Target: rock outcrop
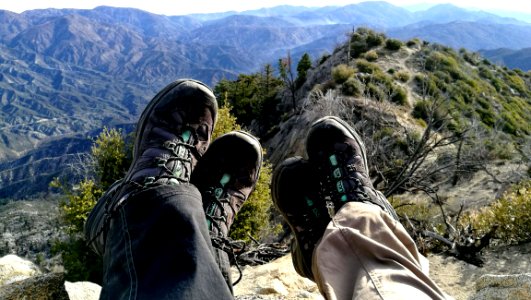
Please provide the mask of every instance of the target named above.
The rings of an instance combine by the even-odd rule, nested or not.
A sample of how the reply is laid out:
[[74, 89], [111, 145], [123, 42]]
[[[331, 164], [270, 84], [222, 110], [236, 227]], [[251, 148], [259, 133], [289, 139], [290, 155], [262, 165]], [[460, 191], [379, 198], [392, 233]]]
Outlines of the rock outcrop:
[[292, 264], [291, 255], [287, 255], [264, 265], [253, 267], [248, 267], [243, 270], [243, 279], [234, 288], [235, 297], [239, 300], [264, 299], [323, 299], [318, 290], [316, 284], [309, 280], [298, 275], [294, 269]]
[[41, 273], [38, 267], [35, 266], [31, 261], [23, 259], [15, 255], [6, 255], [0, 259], [0, 286], [7, 285], [14, 282], [26, 279]]
[[477, 293], [470, 300], [492, 300], [503, 299], [524, 300], [531, 299], [531, 273], [526, 274], [504, 275], [485, 275], [479, 278], [476, 284]]
[[81, 282], [71, 283], [64, 280], [64, 273], [50, 273], [42, 274], [38, 267], [30, 261], [21, 258], [15, 255], [6, 255], [0, 259], [0, 299], [5, 300], [17, 300], [21, 299], [44, 300], [98, 300], [101, 289], [99, 285], [88, 282]]

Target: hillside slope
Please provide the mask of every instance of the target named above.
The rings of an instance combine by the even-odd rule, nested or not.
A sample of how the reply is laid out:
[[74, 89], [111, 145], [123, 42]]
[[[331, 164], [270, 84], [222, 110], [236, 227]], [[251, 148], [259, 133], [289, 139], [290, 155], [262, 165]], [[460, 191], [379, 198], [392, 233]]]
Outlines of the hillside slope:
[[[359, 131], [367, 146], [369, 158], [372, 163], [371, 174], [376, 185], [388, 194], [423, 193], [437, 197], [443, 189], [457, 202], [466, 200], [471, 206], [490, 201], [503, 190], [506, 184], [518, 181], [528, 176], [528, 165], [531, 155], [531, 74], [507, 69], [492, 64], [477, 54], [465, 51], [457, 52], [448, 47], [411, 40], [406, 45], [369, 30], [358, 30], [352, 37], [351, 42], [338, 47], [330, 57], [323, 57], [308, 71], [307, 80], [296, 92], [298, 110], [273, 129], [277, 133], [265, 142], [271, 161], [275, 164], [292, 155], [305, 155], [304, 138], [311, 123], [319, 117], [326, 115], [337, 115], [348, 121]], [[478, 182], [470, 180], [478, 173], [483, 174], [476, 180], [485, 181], [474, 188], [483, 199], [474, 199], [474, 194], [451, 193], [453, 189], [462, 191]], [[290, 91], [284, 91], [284, 107], [290, 107]], [[422, 150], [426, 152], [424, 158], [417, 157], [415, 166], [411, 161]], [[480, 189], [487, 189], [491, 192], [482, 193]]]

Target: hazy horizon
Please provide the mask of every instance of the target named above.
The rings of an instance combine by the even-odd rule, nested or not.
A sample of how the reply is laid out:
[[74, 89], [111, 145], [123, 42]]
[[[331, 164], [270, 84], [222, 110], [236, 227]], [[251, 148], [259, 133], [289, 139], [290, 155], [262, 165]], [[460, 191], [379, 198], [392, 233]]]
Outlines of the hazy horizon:
[[[197, 0], [192, 2], [178, 3], [168, 3], [168, 1], [155, 1], [147, 2], [143, 0], [89, 0], [77, 2], [62, 0], [49, 0], [45, 1], [25, 0], [20, 0], [0, 3], [0, 9], [7, 10], [18, 13], [28, 10], [50, 8], [71, 8], [90, 9], [100, 6], [125, 7], [136, 8], [157, 14], [170, 15], [184, 15], [198, 13], [210, 13], [234, 11], [243, 11], [284, 5], [314, 7], [333, 6], [342, 6], [368, 1], [350, 0], [334, 0], [328, 1], [324, 6], [322, 1], [314, 0], [269, 0], [263, 1], [251, 0], [244, 2], [229, 0], [223, 2], [219, 2], [210, 0]], [[384, 2], [386, 2], [412, 10], [425, 9], [434, 5], [447, 3], [455, 5], [462, 8], [494, 12], [508, 12], [512, 11], [516, 14], [531, 14], [531, 2], [513, 2], [497, 0], [491, 1], [475, 0], [389, 0]]]

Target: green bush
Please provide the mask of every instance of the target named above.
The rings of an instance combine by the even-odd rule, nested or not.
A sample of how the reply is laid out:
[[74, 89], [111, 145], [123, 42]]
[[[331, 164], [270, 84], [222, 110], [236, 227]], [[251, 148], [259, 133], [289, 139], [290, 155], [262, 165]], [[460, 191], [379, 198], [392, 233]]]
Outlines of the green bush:
[[376, 61], [378, 58], [379, 57], [377, 52], [373, 50], [366, 52], [364, 56], [367, 61], [372, 62]]
[[370, 74], [372, 74], [378, 71], [381, 71], [378, 65], [367, 61], [368, 60], [361, 59], [357, 59], [356, 62], [356, 66], [360, 72]]
[[348, 80], [343, 83], [342, 88], [342, 92], [344, 95], [351, 96], [356, 96], [354, 97], [360, 96], [363, 92], [363, 85], [360, 81], [353, 77], [350, 77]]
[[406, 44], [407, 46], [411, 48], [416, 46], [420, 44], [420, 40], [416, 38], [413, 39], [409, 40], [408, 40]]
[[332, 77], [337, 84], [341, 84], [348, 80], [350, 77], [354, 75], [355, 71], [354, 69], [345, 64], [341, 64], [332, 68]]
[[403, 44], [400, 40], [394, 39], [387, 39], [385, 44], [385, 48], [392, 51], [396, 51], [400, 49], [401, 48]]
[[407, 94], [406, 90], [398, 86], [395, 86], [392, 93], [391, 98], [390, 100], [395, 103], [401, 105], [406, 106], [408, 103]]
[[320, 57], [319, 62], [318, 64], [321, 65], [325, 63], [331, 56], [329, 53], [326, 53], [324, 54]]
[[395, 79], [401, 81], [401, 82], [406, 83], [410, 78], [410, 74], [406, 71], [399, 71], [395, 73], [394, 76]]
[[413, 117], [416, 118], [421, 119], [427, 122], [430, 116], [431, 103], [429, 101], [421, 100], [422, 101], [417, 101], [414, 106], [412, 113]]
[[437, 97], [441, 96], [441, 92], [438, 87], [434, 77], [432, 76], [426, 76], [416, 75], [414, 78], [418, 94], [424, 97], [428, 96], [431, 97]]
[[370, 84], [367, 84], [365, 89], [369, 97], [378, 101], [385, 101], [387, 96], [384, 90], [379, 86], [373, 83], [368, 83]]
[[382, 45], [385, 40], [385, 35], [381, 33], [376, 33], [375, 31], [369, 30], [366, 35], [366, 41], [367, 45], [371, 48], [377, 47], [381, 45]]
[[471, 224], [478, 232], [480, 236], [490, 231], [493, 226], [499, 226], [496, 232], [496, 236], [507, 243], [513, 243], [526, 242], [531, 240], [531, 180], [527, 180], [511, 187], [502, 197], [492, 204], [477, 211], [472, 212], [468, 212], [467, 217], [463, 219], [465, 225]]
[[358, 28], [351, 36], [350, 46], [351, 48], [351, 57], [354, 58], [360, 57], [363, 54], [371, 49], [382, 45], [385, 40], [385, 35], [381, 33], [377, 33], [372, 30], [365, 28]]
[[454, 57], [445, 53], [437, 51], [432, 51], [426, 59], [425, 66], [427, 70], [432, 71], [442, 70], [450, 74], [453, 79], [462, 79], [463, 75], [460, 69], [459, 64]]

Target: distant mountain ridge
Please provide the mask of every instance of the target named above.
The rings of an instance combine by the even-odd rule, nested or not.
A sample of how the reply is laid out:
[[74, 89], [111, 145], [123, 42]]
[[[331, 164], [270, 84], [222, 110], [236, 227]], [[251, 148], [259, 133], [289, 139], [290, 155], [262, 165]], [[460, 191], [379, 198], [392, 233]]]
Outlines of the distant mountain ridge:
[[498, 64], [505, 65], [510, 68], [519, 68], [525, 71], [531, 71], [531, 48], [526, 48], [518, 50], [514, 50], [505, 48], [499, 48], [501, 49], [485, 50], [478, 51], [493, 62]]
[[[75, 153], [87, 151], [88, 138], [103, 127], [134, 123], [149, 99], [158, 90], [176, 78], [193, 77], [211, 85], [224, 78], [233, 79], [240, 73], [254, 72], [267, 63], [274, 64], [290, 50], [296, 63], [302, 53], [308, 52], [315, 60], [324, 53], [333, 51], [334, 46], [345, 39], [346, 33], [359, 26], [366, 26], [386, 31], [388, 35], [407, 39], [418, 36], [426, 40], [469, 49], [490, 49], [504, 47], [522, 48], [530, 46], [531, 24], [487, 13], [464, 10], [454, 6], [438, 6], [414, 13], [385, 2], [367, 2], [340, 7], [331, 6], [316, 8], [285, 6], [237, 13], [231, 12], [205, 15], [165, 16], [128, 8], [99, 7], [90, 10], [76, 9], [48, 9], [27, 11], [20, 14], [0, 10], [0, 165], [0, 197], [24, 197], [28, 189], [19, 187], [39, 181], [39, 174], [46, 169], [47, 178], [60, 174], [68, 163], [68, 157], [75, 157]], [[55, 158], [38, 168], [32, 162], [36, 159], [46, 159], [41, 153], [54, 153]]]

